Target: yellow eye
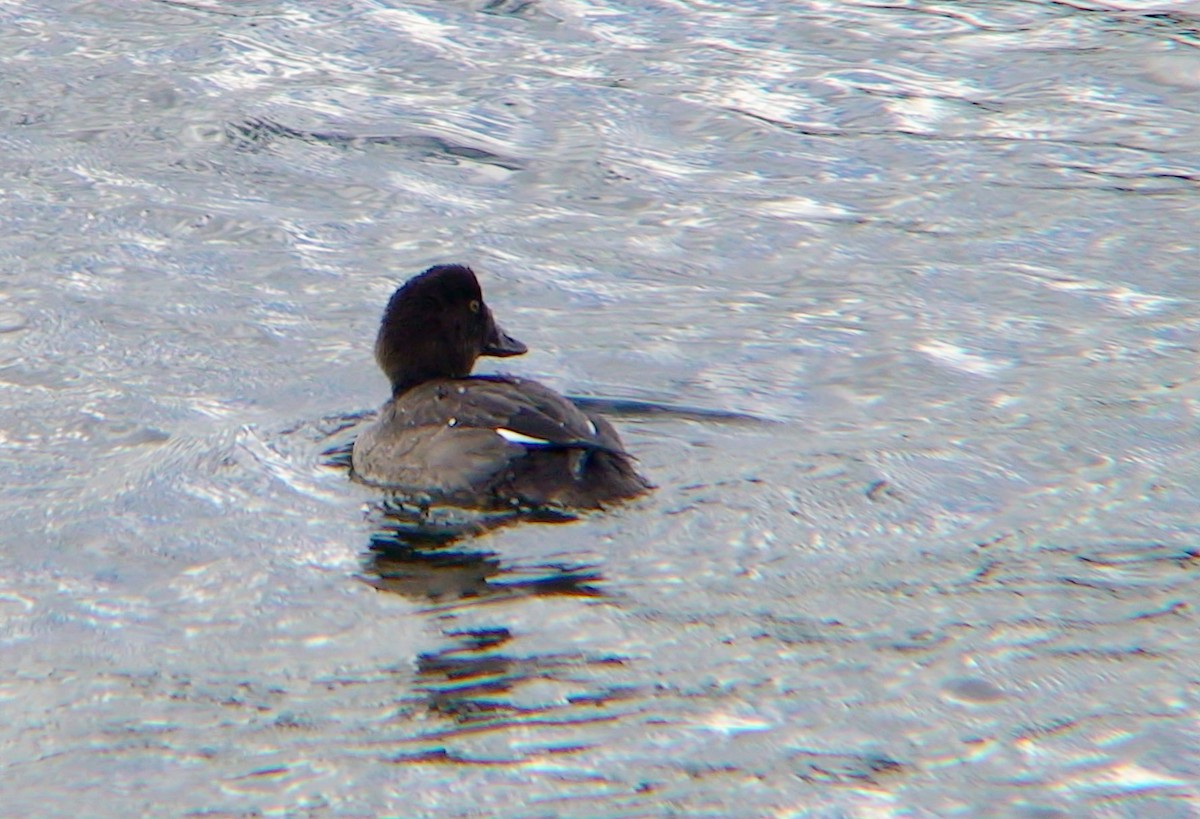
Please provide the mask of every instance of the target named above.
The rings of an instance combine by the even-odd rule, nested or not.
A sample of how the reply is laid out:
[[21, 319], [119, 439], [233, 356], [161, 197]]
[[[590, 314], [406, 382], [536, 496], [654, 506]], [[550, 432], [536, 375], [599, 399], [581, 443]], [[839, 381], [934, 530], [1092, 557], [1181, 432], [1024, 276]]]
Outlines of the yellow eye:
[[481, 308], [481, 304], [479, 300], [471, 300], [469, 303], [469, 308], [472, 313], [479, 313]]

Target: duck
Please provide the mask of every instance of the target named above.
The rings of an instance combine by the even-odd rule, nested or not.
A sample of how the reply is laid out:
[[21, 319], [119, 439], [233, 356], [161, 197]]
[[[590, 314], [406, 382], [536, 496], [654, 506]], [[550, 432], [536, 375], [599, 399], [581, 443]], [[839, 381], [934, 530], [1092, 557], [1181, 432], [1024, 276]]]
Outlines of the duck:
[[351, 461], [352, 473], [359, 482], [385, 489], [406, 499], [483, 509], [596, 509], [640, 495], [653, 487], [639, 474], [613, 425], [535, 380], [509, 375], [471, 375], [477, 359], [483, 356], [506, 358], [524, 354], [529, 348], [500, 328], [484, 298], [475, 272], [464, 264], [433, 265], [395, 289], [383, 313], [374, 348], [375, 360], [391, 384], [392, 396], [354, 442]]

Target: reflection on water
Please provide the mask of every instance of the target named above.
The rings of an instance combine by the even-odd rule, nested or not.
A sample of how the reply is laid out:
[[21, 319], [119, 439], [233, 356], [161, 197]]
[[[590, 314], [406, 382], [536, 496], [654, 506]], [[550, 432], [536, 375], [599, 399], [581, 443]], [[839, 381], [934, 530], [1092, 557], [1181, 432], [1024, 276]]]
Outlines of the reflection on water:
[[462, 532], [457, 530], [450, 536], [443, 527], [431, 532], [413, 528], [412, 522], [406, 520], [396, 528], [372, 536], [369, 556], [364, 564], [372, 585], [379, 589], [404, 595], [416, 601], [443, 603], [469, 599], [480, 602], [536, 595], [561, 595], [596, 597], [603, 595], [596, 583], [602, 580], [598, 566], [551, 564], [517, 566], [506, 564], [495, 552], [471, 550], [469, 541], [458, 542]]
[[[526, 757], [526, 752], [477, 750], [470, 742], [472, 735], [524, 726], [558, 726], [564, 729], [617, 720], [618, 714], [605, 708], [610, 702], [625, 698], [619, 691], [603, 692], [588, 687], [595, 671], [625, 664], [618, 656], [593, 656], [576, 651], [550, 651], [527, 647], [519, 654], [512, 628], [494, 624], [487, 627], [444, 631], [444, 647], [417, 655], [414, 691], [423, 697], [426, 712], [450, 723], [444, 727], [423, 728], [406, 745], [418, 745], [419, 751], [400, 751], [391, 762], [500, 763]], [[513, 602], [532, 597], [603, 598], [602, 576], [597, 566], [551, 563], [516, 565], [494, 552], [475, 549], [470, 536], [513, 520], [490, 521], [467, 528], [426, 527], [428, 509], [418, 519], [393, 505], [372, 537], [369, 554], [364, 563], [368, 583], [378, 590], [403, 595], [442, 617], [472, 604]], [[539, 744], [537, 754], [572, 754], [584, 749], [578, 737]], [[536, 690], [549, 686], [556, 691], [548, 700]]]
[[503, 724], [519, 721], [593, 721], [597, 706], [605, 701], [593, 694], [561, 698], [551, 707], [523, 707], [509, 697], [522, 685], [544, 681], [569, 683], [587, 675], [589, 666], [620, 665], [625, 661], [616, 657], [589, 657], [579, 654], [549, 653], [515, 657], [499, 649], [513, 637], [506, 629], [491, 629], [483, 632], [450, 633], [446, 636], [459, 643], [436, 653], [423, 654], [418, 659], [418, 689], [426, 693], [431, 710], [455, 723], [460, 728], [499, 727]]
[[378, 146], [398, 148], [421, 158], [448, 161], [464, 159], [514, 171], [521, 170], [524, 165], [520, 160], [502, 157], [480, 148], [456, 144], [442, 137], [422, 135], [404, 135], [356, 134], [333, 132], [303, 131], [265, 120], [251, 119], [238, 123], [232, 123], [227, 126], [227, 135], [231, 143], [245, 150], [258, 150], [270, 147], [270, 143], [276, 139], [292, 139], [349, 150], [366, 146]]

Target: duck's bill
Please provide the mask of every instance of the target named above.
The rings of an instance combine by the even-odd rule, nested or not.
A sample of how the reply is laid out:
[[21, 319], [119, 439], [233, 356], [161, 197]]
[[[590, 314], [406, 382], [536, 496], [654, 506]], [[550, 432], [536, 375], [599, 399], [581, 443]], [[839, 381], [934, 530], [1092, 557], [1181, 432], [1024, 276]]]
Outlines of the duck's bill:
[[489, 336], [482, 351], [482, 355], [498, 357], [507, 357], [525, 354], [528, 350], [526, 345], [509, 335], [497, 324], [493, 322]]

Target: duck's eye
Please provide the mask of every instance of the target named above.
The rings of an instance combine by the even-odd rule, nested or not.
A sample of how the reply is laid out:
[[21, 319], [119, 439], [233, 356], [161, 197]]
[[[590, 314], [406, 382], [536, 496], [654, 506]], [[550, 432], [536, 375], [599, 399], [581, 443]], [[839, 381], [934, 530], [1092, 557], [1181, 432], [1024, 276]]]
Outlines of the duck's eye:
[[481, 304], [479, 300], [471, 300], [469, 303], [469, 308], [472, 313], [479, 313], [481, 308]]

